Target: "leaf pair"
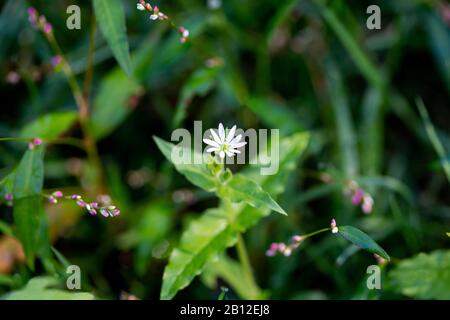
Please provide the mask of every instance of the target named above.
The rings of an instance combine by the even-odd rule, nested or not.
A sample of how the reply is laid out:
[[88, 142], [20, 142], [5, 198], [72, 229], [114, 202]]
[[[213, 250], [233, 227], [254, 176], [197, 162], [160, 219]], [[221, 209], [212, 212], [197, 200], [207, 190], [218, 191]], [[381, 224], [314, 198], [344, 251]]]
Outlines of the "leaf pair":
[[[279, 170], [277, 174], [272, 176], [262, 176], [257, 174], [259, 167], [243, 170], [242, 174], [234, 175], [226, 186], [221, 196], [232, 202], [240, 201], [232, 206], [234, 211], [231, 216], [223, 204], [217, 208], [207, 210], [202, 216], [190, 224], [182, 236], [179, 246], [173, 250], [163, 276], [163, 284], [161, 292], [161, 299], [170, 299], [180, 290], [188, 286], [194, 277], [203, 271], [207, 263], [214, 260], [228, 248], [236, 243], [239, 235], [255, 224], [262, 218], [270, 214], [272, 210], [285, 213], [272, 198], [283, 192], [287, 177], [295, 169], [297, 161], [306, 147], [309, 138], [309, 134], [296, 134], [283, 140], [280, 145]], [[175, 163], [176, 169], [195, 185], [210, 191], [218, 190], [215, 178], [204, 165], [181, 165]], [[158, 138], [154, 139], [163, 153], [170, 162], [172, 152], [177, 147]], [[270, 195], [265, 190], [270, 190]]]

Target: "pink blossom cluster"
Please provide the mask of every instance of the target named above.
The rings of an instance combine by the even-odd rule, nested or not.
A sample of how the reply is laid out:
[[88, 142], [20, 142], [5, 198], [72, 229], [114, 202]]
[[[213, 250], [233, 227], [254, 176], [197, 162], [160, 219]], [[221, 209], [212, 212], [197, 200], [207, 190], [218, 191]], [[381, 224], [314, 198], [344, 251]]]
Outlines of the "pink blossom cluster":
[[44, 142], [43, 141], [41, 138], [34, 138], [29, 142], [28, 146], [29, 150], [33, 150], [36, 146], [40, 145]]
[[[120, 214], [120, 210], [115, 207], [116, 206], [110, 205], [100, 206], [98, 202], [88, 202], [84, 200], [80, 195], [71, 195], [64, 198], [69, 199], [75, 201], [78, 206], [84, 209], [93, 216], [97, 215], [99, 212], [104, 218], [117, 216]], [[63, 198], [64, 196], [63, 192], [59, 191], [54, 191], [51, 195], [47, 196], [47, 200], [51, 203], [56, 204], [58, 203], [59, 199]]]
[[40, 16], [38, 12], [34, 7], [30, 7], [29, 9], [28, 7], [28, 15], [30, 23], [36, 28], [43, 31], [46, 35], [52, 33], [53, 29], [52, 25], [47, 21], [45, 16], [41, 15]]
[[351, 199], [352, 204], [356, 206], [362, 205], [361, 206], [362, 211], [366, 214], [370, 214], [373, 210], [374, 201], [371, 195], [367, 192], [362, 189], [355, 181], [351, 181], [348, 185], [345, 191], [345, 192]]
[[282, 254], [285, 256], [289, 256], [291, 255], [293, 250], [294, 250], [299, 246], [303, 239], [300, 235], [293, 235], [295, 236], [291, 237], [290, 242], [287, 244], [280, 242], [282, 243], [272, 243], [269, 248], [266, 252], [266, 256], [273, 256], [278, 253]]

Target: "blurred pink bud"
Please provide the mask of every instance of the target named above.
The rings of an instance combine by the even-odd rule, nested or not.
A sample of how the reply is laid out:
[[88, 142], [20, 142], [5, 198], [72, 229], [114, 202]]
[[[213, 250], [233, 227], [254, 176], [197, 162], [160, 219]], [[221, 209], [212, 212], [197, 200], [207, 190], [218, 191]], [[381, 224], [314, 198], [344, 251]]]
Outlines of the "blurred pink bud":
[[83, 208], [87, 205], [86, 204], [84, 201], [80, 200], [76, 202], [79, 207]]
[[81, 199], [81, 196], [79, 195], [72, 195], [69, 197], [73, 200], [76, 200]]
[[373, 202], [374, 204], [373, 198], [369, 195], [365, 195], [363, 200], [362, 209], [365, 214], [369, 214], [372, 212], [373, 208]]
[[4, 197], [6, 201], [11, 201], [13, 200], [13, 196], [12, 193], [6, 193]]
[[357, 205], [360, 204], [364, 195], [364, 193], [362, 189], [361, 188], [357, 188], [351, 200], [353, 205]]
[[50, 196], [47, 198], [49, 202], [54, 204], [58, 203], [57, 199], [53, 196]]
[[53, 67], [57, 67], [62, 61], [62, 57], [59, 55], [57, 55], [51, 58], [51, 64]]
[[56, 191], [51, 194], [55, 197], [59, 197], [57, 198], [63, 197], [63, 192], [61, 191]]
[[44, 33], [48, 34], [52, 32], [53, 28], [51, 24], [47, 22], [46, 21], [43, 25], [43, 29], [42, 29]]
[[299, 235], [295, 235], [292, 237], [292, 241], [294, 242], [298, 242], [302, 241], [302, 237]]

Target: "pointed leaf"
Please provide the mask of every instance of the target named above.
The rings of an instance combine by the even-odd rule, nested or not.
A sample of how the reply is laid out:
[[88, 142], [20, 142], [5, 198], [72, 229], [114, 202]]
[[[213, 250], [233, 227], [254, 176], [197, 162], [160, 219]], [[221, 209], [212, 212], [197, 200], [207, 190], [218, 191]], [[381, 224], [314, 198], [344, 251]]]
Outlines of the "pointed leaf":
[[[203, 160], [201, 164], [193, 164], [195, 156], [199, 159], [203, 156], [197, 153], [189, 148], [185, 148], [181, 146], [172, 144], [157, 137], [154, 137], [155, 142], [161, 151], [168, 160], [173, 163], [177, 171], [188, 179], [193, 184], [207, 191], [214, 191], [216, 188], [216, 179], [208, 169]], [[190, 160], [191, 164], [186, 164], [181, 161], [174, 161], [176, 155]]]
[[231, 180], [227, 183], [224, 194], [224, 196], [233, 202], [244, 202], [255, 208], [259, 208], [272, 210], [282, 214], [287, 216], [287, 214], [271, 196], [260, 187], [257, 183], [242, 175], [234, 175]]
[[352, 243], [361, 248], [368, 251], [376, 254], [384, 258], [389, 261], [390, 257], [389, 256], [384, 249], [379, 246], [375, 241], [366, 234], [360, 230], [354, 227], [350, 226], [339, 226], [339, 234]]
[[120, 0], [93, 0], [93, 4], [96, 18], [97, 18], [97, 23], [103, 35], [112, 51], [115, 58], [127, 75], [131, 75], [131, 67], [129, 51], [129, 46], [126, 31], [125, 14]]
[[16, 227], [16, 233], [18, 238], [22, 243], [27, 259], [28, 264], [32, 269], [34, 266], [34, 257], [36, 249], [37, 238], [39, 230], [39, 217], [41, 212], [40, 208], [41, 204], [40, 194], [42, 190], [44, 173], [43, 162], [44, 146], [37, 146], [32, 150], [27, 150], [21, 161], [15, 171], [14, 185], [13, 187], [14, 203], [13, 214]]

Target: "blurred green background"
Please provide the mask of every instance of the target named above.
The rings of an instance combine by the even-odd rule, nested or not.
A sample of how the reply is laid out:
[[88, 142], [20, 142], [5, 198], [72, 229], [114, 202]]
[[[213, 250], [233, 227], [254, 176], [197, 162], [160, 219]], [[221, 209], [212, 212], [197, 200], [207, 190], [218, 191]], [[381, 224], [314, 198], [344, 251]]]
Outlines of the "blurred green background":
[[[136, 7], [136, 1], [123, 1], [133, 74], [128, 78], [117, 63], [102, 33], [95, 23], [91, 1], [0, 1], [0, 137], [23, 137], [23, 127], [45, 114], [78, 111], [64, 75], [51, 67], [52, 49], [42, 34], [29, 25], [26, 9], [31, 4], [53, 24], [55, 35], [82, 88], [91, 73], [92, 85], [86, 89], [91, 111], [91, 129], [96, 140], [106, 179], [100, 189], [110, 195], [123, 214], [110, 220], [90, 216], [68, 201], [54, 206], [44, 202], [53, 254], [39, 255], [34, 272], [26, 265], [19, 245], [4, 231], [14, 224], [11, 208], [2, 203], [0, 212], [0, 295], [19, 289], [36, 275], [63, 274], [63, 259], [82, 267], [83, 289], [100, 298], [117, 299], [128, 293], [142, 299], [159, 299], [164, 267], [186, 226], [208, 208], [216, 206], [217, 198], [189, 184], [164, 158], [151, 138], [154, 134], [169, 141], [172, 130], [179, 127], [192, 129], [194, 120], [202, 120], [204, 128], [217, 127], [219, 122], [244, 128], [278, 128], [283, 136], [307, 130], [312, 135], [309, 145], [278, 201], [290, 216], [269, 215], [244, 235], [256, 281], [270, 299], [450, 298], [450, 257], [448, 252], [450, 225], [450, 153], [450, 7], [447, 1], [417, 0], [375, 1], [347, 0], [285, 0], [221, 1], [216, 9], [205, 1], [154, 1], [171, 20], [190, 29], [190, 41], [182, 45], [177, 32], [165, 21], [152, 21]], [[366, 266], [377, 263], [371, 254], [357, 251], [342, 239], [327, 235], [308, 240], [290, 257], [265, 257], [265, 252], [271, 242], [287, 241], [293, 234], [307, 233], [328, 225], [332, 216], [340, 223], [357, 226], [376, 240], [394, 258], [383, 270], [383, 290], [366, 289]], [[96, 197], [97, 171], [78, 147], [57, 143], [48, 145], [45, 156], [45, 190], [56, 190]], [[222, 286], [230, 288], [226, 298], [246, 298], [230, 282], [205, 272], [175, 297], [179, 298], [218, 299]], [[16, 141], [0, 141], [0, 178], [6, 177], [21, 159], [27, 145]], [[374, 197], [374, 211], [367, 216], [342, 193], [348, 181], [355, 181]], [[66, 29], [66, 8], [73, 3], [81, 6], [81, 30]], [[381, 30], [366, 29], [366, 8], [373, 3], [381, 8]], [[61, 137], [81, 138], [82, 132], [75, 121]], [[88, 55], [91, 34], [96, 37], [92, 55]], [[400, 273], [394, 276], [402, 261], [410, 262]], [[233, 257], [237, 254], [232, 247], [227, 253]]]

